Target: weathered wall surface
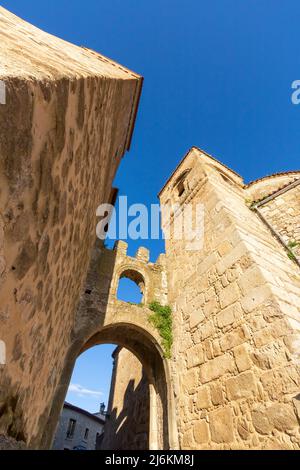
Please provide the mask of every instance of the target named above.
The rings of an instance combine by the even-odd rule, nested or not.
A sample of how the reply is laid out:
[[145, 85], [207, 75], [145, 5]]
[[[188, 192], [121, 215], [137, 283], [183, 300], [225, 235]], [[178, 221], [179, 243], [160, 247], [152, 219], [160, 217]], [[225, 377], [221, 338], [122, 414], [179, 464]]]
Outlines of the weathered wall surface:
[[[148, 320], [152, 312], [149, 308], [149, 303], [156, 300], [162, 303], [166, 302], [166, 283], [165, 256], [160, 256], [156, 263], [149, 262], [149, 252], [144, 248], [140, 248], [134, 257], [127, 255], [127, 244], [119, 240], [112, 251], [97, 242], [93, 250], [86, 282], [80, 298], [71, 335], [72, 340], [60, 379], [47, 423], [43, 447], [50, 447], [51, 439], [56, 426], [61, 404], [65, 397], [75, 362], [78, 356], [86, 350], [98, 344], [116, 344], [130, 351], [143, 365], [143, 372], [147, 378], [150, 390], [151, 414], [149, 437], [150, 447], [154, 449], [173, 447], [175, 432], [168, 414], [172, 406], [172, 399], [168, 365], [164, 355], [159, 332]], [[133, 279], [140, 287], [144, 295], [143, 303], [139, 305], [127, 303], [117, 299], [119, 279], [124, 276]], [[131, 420], [127, 420], [122, 427], [122, 432], [132, 435], [130, 427]], [[121, 391], [116, 391], [116, 399], [120, 404], [123, 399], [123, 391], [121, 387]], [[114, 443], [110, 432], [109, 446], [116, 448], [119, 444]], [[130, 397], [128, 392], [125, 400], [130, 404]], [[122, 377], [125, 377], [125, 370], [122, 370]], [[133, 373], [129, 366], [128, 374]], [[115, 423], [116, 417], [111, 422]]]
[[[181, 204], [204, 204], [204, 245], [197, 251], [186, 251], [186, 241], [171, 239], [166, 241], [166, 249], [168, 276], [168, 297], [174, 313], [173, 382], [176, 399], [180, 445], [184, 449], [212, 448], [217, 449], [253, 448], [260, 449], [300, 449], [299, 422], [299, 392], [300, 276], [299, 267], [289, 259], [285, 250], [272, 235], [270, 231], [247, 205], [247, 193], [240, 177], [201, 151], [193, 148], [163, 189], [160, 196], [161, 202], [171, 201]], [[178, 177], [185, 173], [184, 191], [177, 192]]]
[[141, 83], [138, 76], [113, 62], [92, 51], [74, 46], [40, 31], [0, 7], [0, 78], [6, 87], [6, 104], [0, 106], [0, 339], [6, 346], [6, 364], [0, 367], [0, 432], [35, 447], [39, 446], [67, 355], [72, 343], [71, 333], [74, 326], [76, 307], [85, 278], [95, 237], [96, 209], [99, 204], [110, 200], [112, 181], [122, 156], [129, 146]]
[[149, 449], [150, 404], [149, 387], [149, 383], [143, 370], [142, 364], [132, 353], [123, 348], [118, 348], [114, 354], [114, 365], [108, 409], [108, 418], [105, 424], [104, 431], [104, 438], [101, 446], [101, 450], [144, 450]]
[[[249, 195], [254, 202], [257, 201], [253, 198], [257, 195], [259, 189], [262, 191], [264, 185], [268, 185], [271, 196], [266, 201], [262, 201], [259, 207], [260, 211], [266, 219], [278, 233], [282, 238], [287, 246], [291, 249], [295, 256], [300, 259], [300, 174], [292, 173], [286, 175], [284, 183], [279, 186], [277, 180], [282, 180], [283, 176], [275, 176], [250, 185], [247, 189]], [[273, 192], [270, 186], [270, 178], [276, 188], [275, 193], [273, 188]]]
[[[204, 243], [193, 251], [191, 244], [174, 237], [166, 240], [166, 253], [155, 264], [149, 263], [147, 250], [141, 249], [135, 258], [127, 257], [126, 244], [119, 242], [113, 251], [94, 247], [96, 206], [111, 199], [111, 184], [121, 157], [129, 145], [141, 82], [138, 76], [94, 52], [73, 46], [32, 27], [0, 8], [0, 78], [6, 85], [6, 105], [0, 105], [0, 433], [0, 446], [23, 440], [31, 447], [49, 447], [75, 361], [80, 353], [95, 344], [114, 343], [126, 348], [140, 360], [149, 384], [149, 448], [176, 448], [178, 426], [180, 447], [184, 449], [215, 448], [300, 449], [299, 408], [300, 280], [299, 268], [268, 228], [249, 206], [249, 201], [259, 201], [299, 176], [298, 172], [267, 178], [246, 187], [239, 176], [200, 150], [193, 147], [160, 193], [161, 203], [202, 204], [204, 208]], [[287, 242], [299, 240], [299, 186], [262, 205], [263, 214]], [[148, 320], [150, 312], [147, 304], [155, 299], [172, 307], [174, 319], [174, 340], [172, 360], [164, 359], [159, 333]], [[124, 275], [134, 280], [144, 289], [144, 306], [129, 305], [116, 299], [118, 281]], [[120, 368], [114, 396], [119, 410], [124, 404], [124, 394], [132, 404], [127, 387], [135, 377], [130, 369]], [[119, 445], [131, 445], [125, 437], [126, 426], [115, 417], [122, 430]], [[145, 392], [142, 377], [138, 374], [138, 403]], [[170, 223], [171, 231], [180, 213], [176, 210]], [[145, 446], [144, 437], [133, 446]]]

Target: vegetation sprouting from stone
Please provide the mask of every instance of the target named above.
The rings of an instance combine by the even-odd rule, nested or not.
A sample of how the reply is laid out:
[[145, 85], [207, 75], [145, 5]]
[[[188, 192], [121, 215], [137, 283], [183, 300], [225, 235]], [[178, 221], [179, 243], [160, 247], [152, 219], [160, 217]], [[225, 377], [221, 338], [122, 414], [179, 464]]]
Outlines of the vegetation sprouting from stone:
[[288, 256], [291, 260], [296, 261], [297, 259], [293, 251], [293, 249], [299, 246], [299, 244], [298, 242], [294, 240], [290, 240], [288, 243]]
[[298, 247], [299, 243], [298, 242], [294, 240], [290, 240], [288, 244], [288, 247], [291, 249]]
[[290, 251], [288, 253], [289, 260], [290, 259], [294, 261], [296, 261], [296, 257], [295, 254]]
[[151, 316], [150, 314], [149, 320], [158, 330], [162, 339], [162, 343], [164, 350], [164, 356], [169, 359], [171, 356], [171, 349], [173, 341], [172, 320], [172, 312], [170, 306], [162, 306], [159, 302], [155, 301], [149, 305], [150, 310], [153, 312]]

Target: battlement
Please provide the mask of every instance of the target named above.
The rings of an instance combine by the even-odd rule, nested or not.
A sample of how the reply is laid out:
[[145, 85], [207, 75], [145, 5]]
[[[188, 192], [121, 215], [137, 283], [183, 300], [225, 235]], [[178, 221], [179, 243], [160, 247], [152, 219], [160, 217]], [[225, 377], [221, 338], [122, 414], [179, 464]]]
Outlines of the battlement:
[[138, 248], [137, 252], [135, 253], [134, 257], [127, 255], [128, 247], [128, 243], [122, 240], [117, 240], [114, 245], [113, 251], [120, 257], [126, 257], [130, 260], [136, 260], [140, 262], [144, 263], [150, 266], [150, 268], [160, 267], [164, 265], [165, 261], [165, 254], [161, 253], [158, 257], [155, 263], [150, 262], [150, 252], [148, 248], [142, 246]]
[[[125, 277], [131, 280], [137, 284], [143, 294], [143, 303], [147, 304], [155, 300], [163, 304], [167, 304], [167, 289], [165, 261], [165, 254], [160, 254], [155, 263], [149, 261], [150, 257], [150, 253], [148, 249], [144, 247], [139, 247], [134, 257], [127, 255], [128, 245], [126, 241], [118, 240], [115, 244], [112, 250], [106, 248], [102, 249], [102, 269], [108, 272], [111, 279], [110, 297], [116, 301], [119, 282], [120, 279]], [[101, 273], [105, 276], [105, 271]]]

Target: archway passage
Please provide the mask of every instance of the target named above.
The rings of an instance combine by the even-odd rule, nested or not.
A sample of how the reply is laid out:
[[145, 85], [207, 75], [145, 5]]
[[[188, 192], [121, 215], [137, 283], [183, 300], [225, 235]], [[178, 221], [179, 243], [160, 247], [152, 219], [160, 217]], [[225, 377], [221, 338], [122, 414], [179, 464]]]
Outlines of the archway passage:
[[[135, 325], [123, 323], [117, 323], [105, 327], [88, 340], [83, 347], [81, 352], [97, 344], [110, 343], [119, 345], [116, 354], [115, 369], [112, 385], [112, 401], [107, 409], [110, 414], [110, 433], [116, 432], [115, 440], [104, 440], [104, 445], [109, 448], [124, 450], [118, 446], [128, 446], [129, 440], [125, 441], [119, 436], [132, 435], [130, 441], [137, 446], [130, 449], [141, 448], [145, 445], [145, 439], [137, 430], [132, 428], [133, 420], [128, 419], [129, 414], [132, 413], [137, 416], [140, 410], [144, 416], [140, 423], [141, 428], [145, 430], [145, 419], [149, 420], [146, 424], [148, 431], [147, 441], [148, 441], [147, 449], [170, 449], [170, 441], [169, 402], [168, 397], [169, 393], [168, 386], [169, 377], [166, 363], [159, 345], [150, 334]], [[123, 400], [124, 408], [119, 414], [115, 409], [114, 404]], [[118, 377], [121, 377], [122, 387], [118, 386]], [[137, 367], [139, 362], [142, 367]], [[143, 401], [146, 406], [142, 406]]]
[[124, 348], [109, 344], [102, 344], [90, 348], [82, 353], [76, 361], [68, 391], [55, 433], [52, 450], [149, 450], [150, 402], [149, 383], [140, 362], [131, 352]]
[[100, 449], [103, 450], [145, 450], [149, 449], [150, 428], [150, 385], [141, 363], [131, 352], [124, 348], [117, 347], [113, 354], [114, 362], [110, 392], [109, 400], [103, 438]]
[[[155, 450], [177, 448], [175, 417], [172, 406], [173, 400], [170, 388], [169, 368], [160, 346], [152, 335], [143, 329], [133, 324], [127, 323], [112, 323], [102, 328], [74, 350], [66, 363], [48, 421], [43, 438], [43, 448], [51, 448], [51, 441], [58, 421], [60, 410], [65, 398], [76, 360], [81, 354], [97, 345], [106, 344], [113, 344], [118, 345], [118, 351], [122, 353], [121, 363], [115, 375], [115, 380], [112, 384], [112, 398], [108, 406], [110, 439], [103, 442], [103, 449], [125, 450], [146, 449]], [[140, 415], [142, 419], [138, 421], [135, 417]], [[130, 439], [123, 437], [130, 436]]]

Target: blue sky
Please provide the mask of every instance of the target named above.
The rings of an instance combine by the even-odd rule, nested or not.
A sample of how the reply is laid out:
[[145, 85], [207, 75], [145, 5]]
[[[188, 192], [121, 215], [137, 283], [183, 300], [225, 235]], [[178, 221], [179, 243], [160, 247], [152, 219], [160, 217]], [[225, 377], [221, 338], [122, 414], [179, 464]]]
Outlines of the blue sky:
[[[299, 29], [300, 3], [296, 0], [217, 0], [213, 2], [209, 0], [91, 0], [81, 1], [53, 0], [49, 2], [21, 1], [2, 1], [1, 5], [41, 28], [74, 43], [95, 49], [143, 75], [145, 79], [138, 117], [130, 153], [123, 160], [115, 182], [122, 195], [127, 195], [130, 203], [140, 202], [148, 205], [156, 202], [156, 196], [165, 181], [184, 154], [193, 145], [201, 147], [241, 174], [247, 181], [279, 171], [299, 169], [300, 107], [291, 103], [291, 83], [300, 78]], [[102, 346], [86, 353], [78, 361], [72, 383], [91, 390], [102, 391], [103, 395], [94, 397], [73, 392], [67, 398], [74, 403], [95, 410], [99, 402], [107, 399], [112, 346]], [[151, 259], [155, 260], [164, 247], [162, 241], [146, 241], [141, 243], [151, 249]], [[128, 253], [134, 254], [141, 241], [131, 242]]]

